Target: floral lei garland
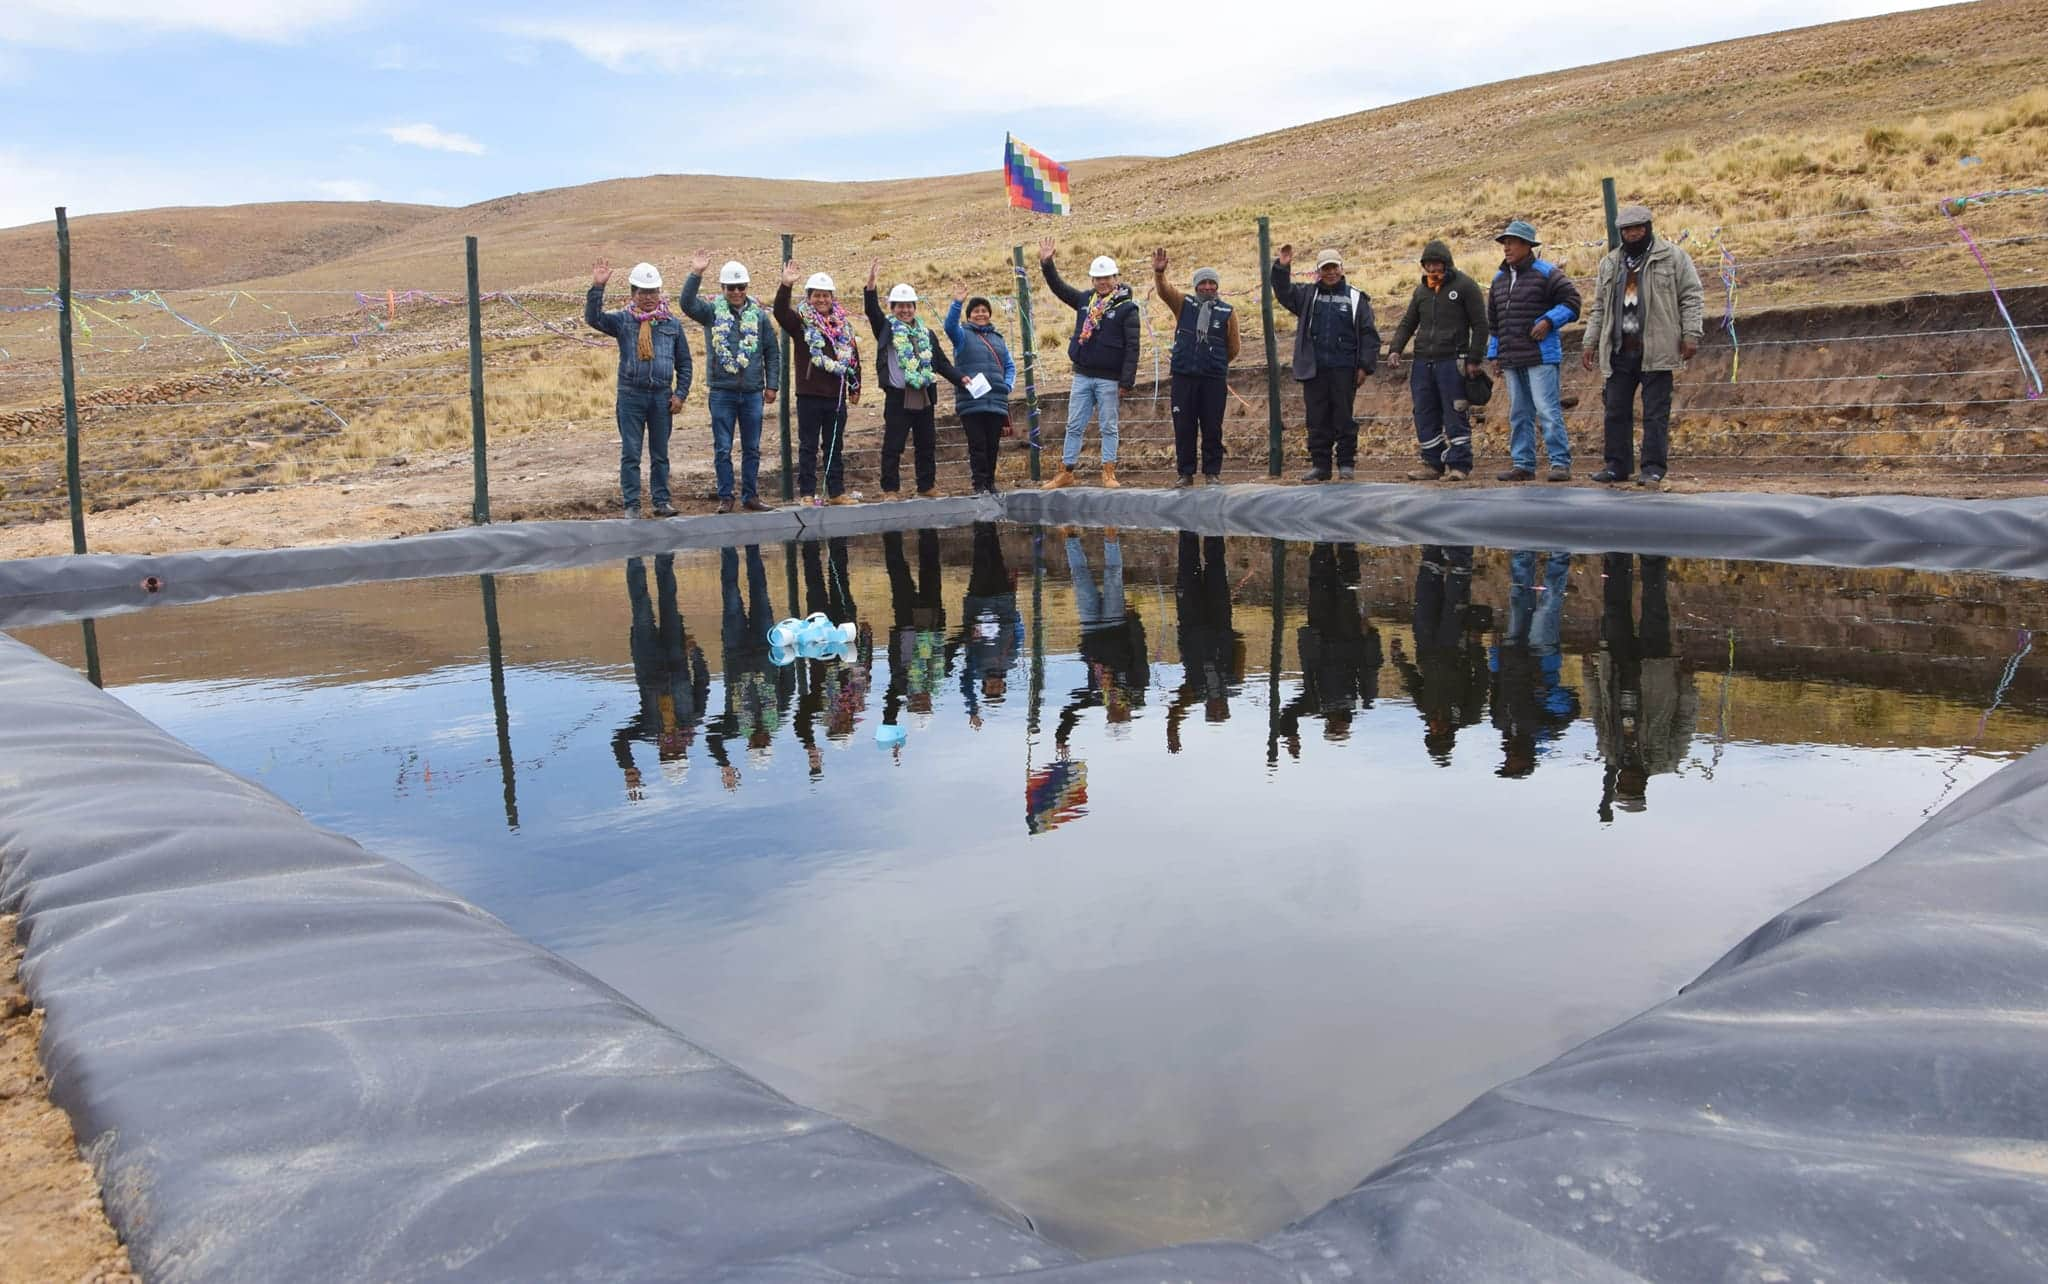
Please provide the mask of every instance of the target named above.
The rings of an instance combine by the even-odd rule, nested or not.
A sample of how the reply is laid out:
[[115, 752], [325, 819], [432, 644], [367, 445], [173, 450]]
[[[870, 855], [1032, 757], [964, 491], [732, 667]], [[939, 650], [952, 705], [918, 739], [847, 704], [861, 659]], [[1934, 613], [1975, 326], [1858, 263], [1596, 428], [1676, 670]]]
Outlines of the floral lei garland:
[[1087, 307], [1078, 336], [1078, 341], [1084, 345], [1088, 342], [1108, 312], [1133, 296], [1127, 284], [1119, 283], [1109, 295], [1095, 295]]
[[860, 376], [855, 335], [850, 316], [836, 299], [828, 312], [819, 312], [806, 298], [797, 304], [796, 310], [804, 324], [804, 334], [812, 366], [845, 379], [850, 390], [858, 391]]
[[713, 351], [721, 367], [728, 375], [738, 375], [753, 361], [760, 349], [760, 310], [750, 296], [743, 310], [736, 315], [725, 297], [714, 300]]
[[892, 345], [904, 377], [904, 384], [907, 389], [922, 389], [930, 387], [935, 383], [932, 340], [929, 329], [915, 321], [907, 322], [892, 316], [890, 320], [892, 332]]

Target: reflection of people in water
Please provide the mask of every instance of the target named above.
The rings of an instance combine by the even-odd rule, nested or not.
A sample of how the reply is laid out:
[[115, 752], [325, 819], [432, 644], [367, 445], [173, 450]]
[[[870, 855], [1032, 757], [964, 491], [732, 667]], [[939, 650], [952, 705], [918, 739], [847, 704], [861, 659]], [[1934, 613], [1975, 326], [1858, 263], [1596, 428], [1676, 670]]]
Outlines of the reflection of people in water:
[[1008, 568], [996, 526], [980, 521], [974, 527], [973, 558], [969, 586], [963, 601], [962, 634], [955, 647], [961, 657], [960, 688], [968, 713], [970, 726], [977, 730], [982, 726], [981, 701], [998, 706], [1005, 697], [1009, 672], [1016, 662], [1022, 647], [1023, 625], [1017, 602], [1015, 573]]
[[1176, 602], [1179, 648], [1183, 669], [1182, 680], [1166, 713], [1166, 743], [1170, 752], [1180, 751], [1180, 726], [1190, 708], [1201, 702], [1207, 723], [1220, 723], [1229, 720], [1229, 698], [1239, 693], [1245, 665], [1245, 641], [1233, 628], [1231, 591], [1222, 536], [1201, 537], [1185, 529], [1179, 533]]
[[739, 576], [739, 550], [729, 547], [721, 549], [722, 628], [725, 710], [716, 723], [716, 735], [707, 735], [707, 748], [720, 764], [722, 780], [728, 789], [737, 788], [741, 774], [728, 755], [728, 745], [736, 740], [742, 744], [752, 765], [764, 765], [770, 758], [773, 734], [786, 713], [793, 684], [791, 672], [772, 663], [767, 633], [775, 621], [775, 609], [768, 592], [766, 571], [758, 544], [745, 547], [747, 570], [746, 596], [743, 600]]
[[1392, 658], [1425, 724], [1424, 747], [1439, 765], [1448, 765], [1457, 729], [1478, 724], [1483, 715], [1488, 683], [1487, 661], [1481, 638], [1491, 625], [1491, 609], [1470, 603], [1473, 556], [1471, 546], [1425, 546], [1416, 582], [1413, 621], [1416, 655], [1411, 663], [1397, 637], [1392, 648]]
[[[850, 737], [865, 706], [872, 661], [872, 631], [860, 621], [852, 595], [847, 540], [836, 536], [823, 543], [809, 540], [801, 544], [807, 614], [823, 613], [835, 624], [856, 623], [854, 660], [799, 660], [794, 667], [801, 680], [793, 729], [806, 752], [811, 778], [822, 776], [823, 756], [816, 734], [816, 720], [823, 715], [827, 739], [841, 743]], [[829, 569], [824, 552], [829, 549]]]
[[1292, 756], [1299, 757], [1299, 720], [1304, 716], [1321, 716], [1326, 741], [1346, 740], [1358, 710], [1373, 705], [1383, 655], [1380, 636], [1361, 613], [1357, 589], [1360, 578], [1360, 561], [1355, 544], [1317, 543], [1310, 553], [1305, 623], [1297, 632], [1303, 683], [1298, 694], [1281, 712], [1277, 723]]
[[884, 701], [884, 724], [895, 725], [903, 707], [924, 718], [932, 712], [934, 691], [946, 672], [945, 625], [939, 539], [936, 529], [918, 530], [918, 571], [914, 578], [904, 550], [903, 533], [894, 530], [883, 535], [885, 559], [891, 587], [893, 621], [889, 638], [890, 678]]
[[687, 751], [704, 716], [709, 690], [708, 665], [701, 649], [686, 631], [679, 609], [673, 554], [662, 554], [654, 558], [659, 610], [649, 592], [644, 560], [634, 557], [625, 564], [631, 616], [629, 644], [640, 701], [639, 714], [612, 734], [612, 750], [624, 777], [628, 799], [638, 801], [644, 797], [642, 776], [632, 757], [631, 742], [638, 740], [654, 743], [664, 773], [678, 780], [687, 772]]
[[1063, 750], [1084, 709], [1102, 707], [1113, 735], [1126, 733], [1136, 707], [1141, 706], [1150, 680], [1144, 625], [1135, 611], [1128, 608], [1125, 598], [1119, 531], [1105, 527], [1102, 533], [1103, 569], [1099, 585], [1091, 570], [1078, 530], [1070, 527], [1065, 530], [1067, 559], [1081, 627], [1079, 651], [1087, 670], [1087, 683], [1071, 693], [1058, 721], [1054, 741]]
[[[1504, 762], [1497, 774], [1508, 778], [1526, 777], [1534, 770], [1538, 756], [1556, 741], [1579, 713], [1578, 694], [1562, 682], [1561, 626], [1571, 562], [1570, 554], [1518, 551], [1511, 554], [1511, 588], [1506, 633], [1492, 650], [1491, 720], [1502, 735]], [[1536, 582], [1540, 557], [1543, 580]]]
[[1642, 598], [1639, 625], [1632, 609], [1635, 558], [1626, 553], [1603, 555], [1603, 605], [1599, 649], [1592, 661], [1596, 675], [1588, 685], [1588, 700], [1600, 751], [1606, 764], [1599, 817], [1611, 822], [1615, 805], [1628, 812], [1645, 808], [1648, 779], [1655, 774], [1674, 773], [1690, 748], [1690, 738], [1698, 716], [1698, 695], [1693, 675], [1683, 671], [1673, 649], [1667, 593], [1667, 558], [1641, 556]]

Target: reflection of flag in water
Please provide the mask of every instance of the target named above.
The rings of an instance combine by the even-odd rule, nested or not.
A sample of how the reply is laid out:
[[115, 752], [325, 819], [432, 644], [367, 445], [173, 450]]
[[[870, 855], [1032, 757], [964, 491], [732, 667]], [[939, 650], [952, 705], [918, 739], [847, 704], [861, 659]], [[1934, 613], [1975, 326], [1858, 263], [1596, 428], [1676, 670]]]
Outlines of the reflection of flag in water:
[[1066, 215], [1070, 212], [1068, 168], [1007, 134], [1004, 172], [1010, 206], [1035, 212]]
[[1085, 762], [1074, 759], [1060, 759], [1044, 767], [1027, 773], [1027, 829], [1032, 834], [1044, 833], [1086, 814], [1087, 784]]

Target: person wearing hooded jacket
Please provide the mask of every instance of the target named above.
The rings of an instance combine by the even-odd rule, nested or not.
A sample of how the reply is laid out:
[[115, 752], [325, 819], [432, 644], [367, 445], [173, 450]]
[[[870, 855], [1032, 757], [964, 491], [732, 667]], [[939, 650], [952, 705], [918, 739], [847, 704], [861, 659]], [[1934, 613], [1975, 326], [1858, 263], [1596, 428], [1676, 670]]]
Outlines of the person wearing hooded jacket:
[[1506, 379], [1510, 394], [1511, 467], [1497, 476], [1503, 482], [1533, 481], [1537, 462], [1537, 424], [1550, 464], [1549, 482], [1571, 481], [1571, 456], [1561, 400], [1561, 329], [1579, 317], [1583, 308], [1577, 288], [1559, 266], [1535, 255], [1541, 243], [1532, 224], [1517, 218], [1494, 240], [1502, 246], [1503, 260], [1489, 287], [1487, 356]]
[[[964, 283], [957, 282], [942, 327], [954, 346], [953, 363], [963, 382], [955, 391], [956, 411], [967, 440], [973, 489], [977, 495], [997, 492], [995, 477], [1002, 432], [1009, 423], [1008, 402], [1015, 380], [1015, 367], [1002, 332], [992, 323], [993, 308], [987, 297], [968, 297]], [[987, 380], [987, 390], [977, 397], [967, 386], [977, 375]]]
[[1467, 481], [1473, 464], [1470, 427], [1466, 413], [1465, 379], [1481, 370], [1488, 337], [1485, 297], [1474, 279], [1456, 268], [1450, 249], [1443, 240], [1431, 240], [1421, 254], [1422, 276], [1388, 348], [1389, 370], [1398, 370], [1403, 349], [1412, 337], [1416, 346], [1408, 380], [1422, 466], [1406, 474], [1410, 481]]
[[619, 345], [616, 411], [621, 440], [620, 475], [622, 506], [627, 517], [638, 516], [640, 506], [642, 438], [649, 458], [650, 488], [655, 517], [672, 517], [668, 452], [674, 414], [679, 413], [692, 385], [692, 360], [684, 329], [661, 295], [662, 279], [655, 265], [640, 262], [628, 275], [633, 298], [626, 309], [607, 311], [601, 306], [612, 271], [608, 261], [597, 262], [586, 298], [585, 319], [590, 327], [612, 336]]
[[907, 282], [891, 286], [888, 313], [883, 311], [877, 291], [879, 260], [872, 261], [863, 295], [864, 310], [877, 340], [876, 375], [884, 394], [884, 436], [881, 465], [881, 490], [892, 499], [899, 491], [901, 457], [907, 440], [914, 442], [914, 462], [917, 493], [921, 498], [936, 498], [936, 452], [935, 411], [937, 382], [941, 377], [958, 389], [965, 383], [944, 350], [917, 315], [918, 294]]
[[1293, 375], [1303, 386], [1307, 423], [1307, 446], [1312, 468], [1300, 479], [1305, 482], [1327, 482], [1334, 476], [1345, 481], [1353, 479], [1358, 427], [1354, 415], [1356, 391], [1377, 367], [1380, 342], [1368, 294], [1347, 283], [1339, 250], [1325, 249], [1316, 254], [1316, 280], [1299, 285], [1291, 282], [1292, 245], [1281, 245], [1269, 273], [1275, 298], [1301, 321], [1294, 334]]
[[1220, 275], [1212, 268], [1197, 268], [1191, 278], [1192, 293], [1183, 293], [1166, 279], [1168, 256], [1162, 247], [1152, 257], [1155, 295], [1177, 316], [1171, 355], [1172, 406], [1177, 462], [1176, 489], [1192, 486], [1196, 475], [1198, 434], [1200, 471], [1208, 484], [1219, 484], [1224, 450], [1222, 428], [1227, 401], [1229, 363], [1238, 357], [1242, 344], [1234, 306], [1220, 298]]
[[1692, 257], [1655, 233], [1650, 209], [1631, 204], [1617, 216], [1620, 245], [1601, 259], [1580, 356], [1585, 370], [1599, 369], [1604, 378], [1604, 466], [1592, 479], [1605, 485], [1627, 481], [1635, 465], [1634, 402], [1639, 388], [1644, 410], [1639, 486], [1660, 486], [1668, 469], [1668, 435], [1674, 374], [1697, 352], [1703, 331], [1703, 289]]
[[1101, 442], [1102, 484], [1107, 489], [1121, 486], [1115, 473], [1118, 454], [1120, 397], [1134, 391], [1141, 340], [1141, 314], [1128, 286], [1121, 281], [1116, 260], [1104, 254], [1090, 263], [1091, 292], [1068, 286], [1054, 266], [1056, 243], [1050, 236], [1040, 242], [1041, 269], [1049, 288], [1062, 303], [1075, 310], [1075, 329], [1067, 347], [1073, 370], [1061, 470], [1042, 487], [1050, 491], [1075, 484], [1074, 467], [1078, 463], [1091, 410], [1097, 417]]
[[858, 338], [853, 319], [837, 299], [833, 279], [823, 271], [811, 274], [805, 284], [805, 298], [794, 302], [794, 287], [803, 274], [796, 262], [785, 263], [773, 307], [774, 318], [792, 340], [793, 362], [792, 377], [798, 425], [798, 492], [804, 503], [816, 503], [821, 455], [827, 496], [834, 506], [853, 503], [846, 494], [844, 446], [848, 407], [860, 404], [861, 372]]

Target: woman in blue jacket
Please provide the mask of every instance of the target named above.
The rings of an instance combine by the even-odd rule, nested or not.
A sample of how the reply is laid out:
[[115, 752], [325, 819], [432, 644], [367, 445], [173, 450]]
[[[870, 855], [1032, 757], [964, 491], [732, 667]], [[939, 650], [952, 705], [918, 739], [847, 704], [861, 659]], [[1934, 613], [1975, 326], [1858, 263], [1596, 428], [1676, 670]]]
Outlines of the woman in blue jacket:
[[[967, 439], [974, 494], [995, 494], [995, 476], [1001, 436], [1008, 422], [1008, 401], [1016, 370], [1002, 333], [992, 324], [992, 305], [985, 297], [968, 298], [965, 283], [955, 282], [951, 304], [944, 320], [944, 330], [954, 346], [954, 366], [963, 383], [955, 390], [956, 410]], [[978, 376], [987, 380], [987, 389], [977, 396], [967, 386]]]

